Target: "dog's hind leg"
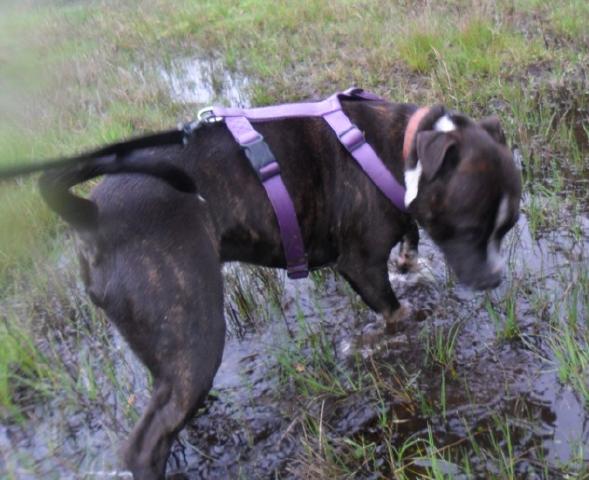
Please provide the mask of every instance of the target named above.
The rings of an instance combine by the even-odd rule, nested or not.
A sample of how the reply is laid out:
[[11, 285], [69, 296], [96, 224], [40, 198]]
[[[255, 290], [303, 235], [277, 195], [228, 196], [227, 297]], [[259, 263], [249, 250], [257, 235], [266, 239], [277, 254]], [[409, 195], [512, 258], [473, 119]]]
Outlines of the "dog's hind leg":
[[114, 268], [106, 280], [107, 289], [104, 305], [109, 316], [116, 324], [134, 351], [153, 375], [153, 392], [148, 407], [132, 432], [123, 455], [126, 465], [136, 479], [151, 480], [163, 478], [170, 447], [176, 435], [199, 408], [211, 387], [214, 376], [221, 362], [225, 333], [221, 268], [216, 251], [203, 226], [194, 225], [186, 218], [187, 233], [178, 232], [172, 237], [165, 228], [117, 249], [113, 261]]
[[[201, 405], [210, 389], [221, 359], [224, 331], [210, 332], [204, 334], [194, 329], [180, 327], [175, 333], [179, 337], [186, 335], [184, 342], [175, 342], [177, 348], [171, 348], [166, 354], [166, 359], [157, 371], [152, 371], [154, 378], [152, 396], [149, 405], [129, 438], [124, 455], [124, 461], [136, 479], [163, 479], [166, 463], [172, 443], [176, 435], [185, 425]], [[179, 323], [188, 323], [193, 320], [196, 322], [196, 315], [187, 311], [174, 313], [175, 329]], [[181, 321], [178, 316], [186, 316]]]

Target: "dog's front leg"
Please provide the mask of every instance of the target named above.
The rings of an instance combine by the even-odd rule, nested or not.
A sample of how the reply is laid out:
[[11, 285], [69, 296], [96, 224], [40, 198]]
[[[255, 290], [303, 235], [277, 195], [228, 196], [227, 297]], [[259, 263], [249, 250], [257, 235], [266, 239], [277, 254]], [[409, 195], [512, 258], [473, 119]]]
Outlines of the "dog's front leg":
[[400, 272], [406, 273], [415, 269], [417, 265], [418, 248], [419, 238], [419, 231], [416, 222], [412, 220], [407, 231], [403, 237], [400, 248], [399, 255], [395, 260], [395, 263]]
[[337, 266], [338, 270], [369, 307], [384, 317], [387, 333], [392, 334], [397, 332], [408, 315], [408, 310], [405, 306], [401, 305], [391, 287], [388, 276], [387, 256], [367, 257], [361, 253], [351, 252], [340, 257]]

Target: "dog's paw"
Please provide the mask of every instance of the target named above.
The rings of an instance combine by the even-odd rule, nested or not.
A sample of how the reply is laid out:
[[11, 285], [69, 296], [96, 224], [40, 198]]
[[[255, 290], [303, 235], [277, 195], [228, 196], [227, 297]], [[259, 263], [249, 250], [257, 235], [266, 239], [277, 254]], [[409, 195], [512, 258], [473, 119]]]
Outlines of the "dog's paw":
[[[408, 339], [407, 335], [400, 333], [402, 329], [395, 330], [395, 332], [390, 332], [386, 321], [376, 321], [364, 325], [360, 333], [353, 338], [343, 340], [340, 346], [340, 350], [343, 357], [351, 357], [352, 355], [359, 354], [366, 359], [381, 351], [408, 344]], [[396, 318], [396, 327], [399, 327], [400, 318]], [[411, 310], [406, 305], [406, 310]], [[400, 315], [396, 312], [397, 316]]]
[[385, 325], [384, 333], [388, 335], [395, 335], [406, 329], [412, 322], [415, 318], [415, 313], [411, 305], [406, 302], [401, 302], [400, 307], [390, 315], [384, 317]]
[[383, 338], [385, 327], [381, 322], [372, 322], [365, 325], [362, 329], [361, 333], [356, 342], [358, 347], [361, 349], [367, 349], [365, 348], [373, 349]]
[[418, 267], [418, 254], [416, 250], [407, 250], [403, 249], [399, 255], [393, 261], [394, 265], [399, 272], [405, 274], [411, 272], [415, 272]]
[[380, 351], [409, 344], [408, 336], [402, 332], [415, 318], [415, 313], [410, 304], [406, 302], [402, 302], [400, 306], [394, 313], [389, 316], [383, 316], [384, 320], [380, 320], [368, 323], [363, 326], [359, 334], [351, 338], [344, 339], [341, 343], [340, 348], [340, 352], [344, 358], [349, 358], [355, 354], [359, 354], [364, 358], [368, 358]]
[[417, 285], [431, 285], [436, 283], [436, 279], [433, 273], [432, 267], [429, 261], [423, 257], [416, 258], [410, 268], [400, 273], [395, 259], [391, 261], [392, 268], [389, 272], [389, 282], [393, 285], [394, 289]]

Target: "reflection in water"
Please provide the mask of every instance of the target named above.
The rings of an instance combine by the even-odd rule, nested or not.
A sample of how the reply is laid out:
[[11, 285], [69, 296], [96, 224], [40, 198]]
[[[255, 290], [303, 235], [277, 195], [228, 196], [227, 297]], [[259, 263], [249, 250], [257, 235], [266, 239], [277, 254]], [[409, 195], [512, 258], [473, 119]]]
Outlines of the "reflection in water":
[[549, 408], [553, 415], [553, 419], [548, 419], [552, 432], [548, 440], [543, 444], [547, 454], [547, 458], [552, 464], [565, 463], [571, 460], [574, 456], [579, 455], [589, 462], [589, 417], [582, 404], [569, 386], [563, 386], [555, 382], [554, 374], [548, 373], [538, 378], [535, 383], [534, 389], [530, 397], [535, 401], [543, 404]]
[[248, 78], [244, 76], [226, 69], [219, 59], [198, 58], [182, 58], [171, 61], [169, 65], [159, 67], [158, 71], [161, 77], [168, 87], [172, 99], [180, 103], [211, 104], [219, 102], [230, 106], [243, 107], [250, 106], [247, 94], [250, 83]]

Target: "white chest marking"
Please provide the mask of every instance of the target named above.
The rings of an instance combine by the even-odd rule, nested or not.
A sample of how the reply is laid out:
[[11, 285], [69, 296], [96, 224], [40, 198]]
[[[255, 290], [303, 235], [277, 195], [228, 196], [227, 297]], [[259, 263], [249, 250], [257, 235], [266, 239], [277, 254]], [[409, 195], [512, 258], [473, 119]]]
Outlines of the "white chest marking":
[[404, 174], [405, 184], [406, 190], [404, 200], [406, 208], [414, 201], [417, 196], [418, 192], [418, 188], [419, 182], [422, 172], [422, 166], [420, 161], [418, 161], [416, 167], [410, 170], [406, 170]]

